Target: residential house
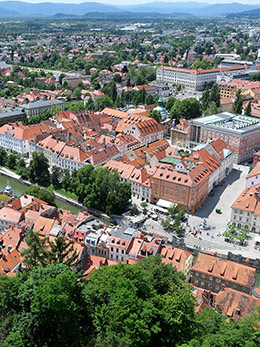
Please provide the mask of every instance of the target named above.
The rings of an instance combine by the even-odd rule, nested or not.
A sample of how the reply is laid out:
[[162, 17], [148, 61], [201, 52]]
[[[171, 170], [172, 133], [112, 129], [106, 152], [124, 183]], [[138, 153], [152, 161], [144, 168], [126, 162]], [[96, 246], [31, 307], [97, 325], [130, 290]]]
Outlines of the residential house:
[[[147, 118], [147, 119], [141, 121], [137, 123], [134, 123], [128, 126], [123, 129], [123, 133], [130, 134], [134, 136], [138, 140], [144, 144], [148, 144], [154, 141], [159, 140], [163, 138], [163, 132], [164, 132], [163, 128], [155, 119], [151, 118]], [[132, 117], [134, 116], [129, 116]]]
[[24, 213], [22, 213], [11, 208], [7, 206], [6, 206], [1, 209], [0, 210], [0, 230], [6, 230], [10, 228], [10, 226], [19, 227], [19, 223], [24, 219]]
[[254, 312], [256, 307], [260, 305], [260, 299], [259, 299], [248, 294], [242, 293], [240, 291], [229, 288], [223, 286], [217, 295], [215, 299], [215, 305], [214, 307], [217, 312], [221, 312], [221, 314], [225, 316], [233, 319], [238, 321], [242, 318], [249, 316]]
[[260, 163], [258, 162], [257, 162], [253, 169], [249, 172], [246, 178], [246, 188], [250, 188], [257, 185], [260, 185]]
[[234, 225], [240, 228], [246, 228], [253, 232], [257, 232], [260, 233], [260, 184], [257, 184], [243, 190], [243, 191], [231, 206], [231, 215], [230, 222]]
[[228, 288], [231, 288], [250, 295], [252, 291], [255, 284], [256, 273], [256, 269], [248, 266], [237, 263], [224, 259], [219, 258], [215, 256], [207, 254], [199, 253], [193, 266], [191, 270], [191, 283], [197, 287], [207, 289], [215, 293], [217, 293], [221, 290], [221, 286], [224, 285]]
[[181, 272], [186, 276], [184, 277], [188, 280], [193, 261], [193, 255], [189, 252], [183, 249], [177, 248], [171, 245], [164, 245], [161, 249], [160, 255], [161, 254], [162, 256], [162, 263], [169, 264], [170, 264], [179, 272]]

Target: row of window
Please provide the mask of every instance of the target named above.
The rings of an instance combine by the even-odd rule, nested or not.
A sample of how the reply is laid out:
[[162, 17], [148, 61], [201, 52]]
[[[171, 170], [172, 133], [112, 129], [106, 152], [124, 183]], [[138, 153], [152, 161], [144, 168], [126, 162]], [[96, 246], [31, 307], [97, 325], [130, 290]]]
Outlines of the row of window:
[[[119, 253], [119, 248], [117, 248], [115, 249], [116, 253]], [[121, 249], [121, 253], [124, 254], [125, 250], [124, 252], [124, 249]], [[114, 249], [112, 246], [110, 250], [111, 250], [112, 253], [114, 250]]]

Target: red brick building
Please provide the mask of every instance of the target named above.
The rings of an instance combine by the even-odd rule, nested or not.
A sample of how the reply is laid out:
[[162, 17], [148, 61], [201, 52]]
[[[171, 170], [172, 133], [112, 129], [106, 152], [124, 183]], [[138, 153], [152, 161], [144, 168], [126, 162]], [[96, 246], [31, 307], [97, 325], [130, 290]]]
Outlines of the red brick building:
[[203, 143], [220, 138], [233, 148], [235, 151], [235, 159], [237, 163], [252, 159], [254, 152], [260, 148], [260, 120], [256, 118], [242, 115], [237, 115], [227, 112], [225, 112], [210, 116], [194, 119], [189, 121], [189, 144], [191, 148]]

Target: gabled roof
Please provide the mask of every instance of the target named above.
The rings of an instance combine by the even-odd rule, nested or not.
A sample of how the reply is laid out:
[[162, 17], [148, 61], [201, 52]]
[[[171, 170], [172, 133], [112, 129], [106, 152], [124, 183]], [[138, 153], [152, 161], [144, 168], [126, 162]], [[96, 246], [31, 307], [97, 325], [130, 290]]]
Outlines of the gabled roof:
[[38, 135], [42, 135], [50, 132], [50, 130], [48, 126], [44, 124], [40, 123], [41, 124], [36, 124], [24, 126], [22, 122], [15, 122], [17, 123], [12, 123], [3, 125], [0, 129], [0, 134], [20, 140], [26, 140], [33, 139]]
[[260, 175], [260, 162], [258, 162], [254, 168], [252, 170], [247, 176], [247, 179], [255, 176]]
[[227, 260], [223, 259], [207, 254], [199, 253], [196, 259], [195, 263], [192, 268], [192, 271], [206, 274], [209, 276], [220, 278], [224, 280], [232, 283], [236, 283], [238, 285], [249, 288], [253, 288], [255, 282], [256, 270], [254, 268]]
[[250, 212], [255, 215], [260, 215], [260, 185], [255, 185], [255, 186], [248, 188], [244, 189], [243, 191], [232, 205], [231, 208]]
[[14, 223], [14, 224], [18, 224], [22, 216], [22, 213], [11, 208], [6, 206], [1, 209], [0, 210], [0, 220], [8, 221]]
[[174, 267], [175, 267], [177, 271], [182, 271], [185, 264], [185, 260], [192, 255], [188, 251], [178, 248], [174, 247], [171, 245], [166, 245], [161, 249], [162, 261], [163, 263], [170, 264]]
[[256, 298], [252, 296], [238, 291], [230, 288], [225, 288], [218, 293], [215, 299], [215, 306], [216, 310], [220, 310], [224, 316], [232, 317], [233, 319], [238, 320], [244, 317], [248, 316], [253, 312], [254, 312], [256, 307], [260, 305], [260, 299]]
[[0, 269], [6, 273], [11, 272], [18, 266], [21, 261], [19, 253], [15, 248], [14, 250], [13, 250], [5, 256], [4, 255], [0, 261]]
[[34, 226], [33, 231], [38, 233], [43, 236], [48, 236], [50, 232], [55, 224], [58, 224], [58, 221], [54, 219], [51, 219], [40, 216], [37, 220]]

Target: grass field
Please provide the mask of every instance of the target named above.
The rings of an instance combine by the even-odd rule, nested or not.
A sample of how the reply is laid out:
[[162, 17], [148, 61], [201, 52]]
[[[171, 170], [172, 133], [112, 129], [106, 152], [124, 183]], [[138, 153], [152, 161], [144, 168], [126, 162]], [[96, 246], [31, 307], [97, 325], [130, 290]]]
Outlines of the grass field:
[[3, 194], [0, 194], [0, 200], [3, 201], [7, 202], [11, 200], [12, 199], [8, 196]]

